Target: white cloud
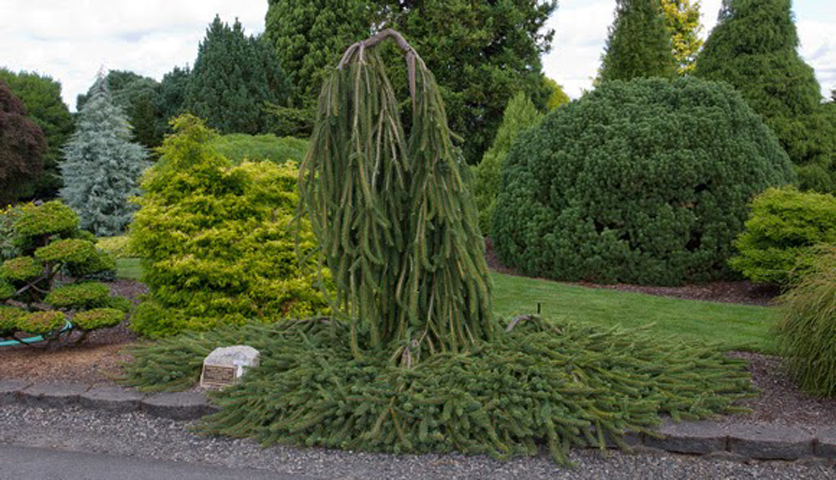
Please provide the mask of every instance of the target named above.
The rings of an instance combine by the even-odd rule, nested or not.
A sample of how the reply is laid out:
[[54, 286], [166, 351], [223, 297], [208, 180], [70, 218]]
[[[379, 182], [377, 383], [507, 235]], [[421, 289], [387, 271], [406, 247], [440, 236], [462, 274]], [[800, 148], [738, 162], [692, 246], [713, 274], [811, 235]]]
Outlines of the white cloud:
[[[158, 79], [175, 66], [193, 62], [207, 26], [217, 13], [227, 23], [238, 17], [249, 34], [263, 31], [267, 0], [131, 0], [0, 0], [0, 65], [15, 70], [29, 70], [47, 74], [62, 82], [65, 100], [73, 109], [76, 95], [87, 90], [99, 68], [129, 70]], [[570, 96], [576, 97], [589, 88], [599, 65], [608, 26], [612, 23], [615, 0], [561, 0], [558, 10], [548, 22], [548, 27], [556, 30], [552, 52], [542, 59], [546, 73], [563, 85]], [[796, 1], [798, 28], [802, 43], [801, 54], [814, 68], [825, 93], [836, 87], [836, 7], [828, 0]], [[704, 35], [714, 26], [722, 0], [702, 0]]]

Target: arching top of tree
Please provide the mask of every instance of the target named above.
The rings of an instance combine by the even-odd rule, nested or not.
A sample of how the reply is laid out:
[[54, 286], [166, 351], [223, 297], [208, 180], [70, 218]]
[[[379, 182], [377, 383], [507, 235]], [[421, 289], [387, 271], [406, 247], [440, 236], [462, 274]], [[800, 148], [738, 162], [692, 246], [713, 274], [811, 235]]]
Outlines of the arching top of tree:
[[674, 56], [671, 35], [665, 23], [665, 19], [658, 0], [616, 0], [615, 20], [609, 31], [599, 75], [600, 82], [615, 80], [629, 80], [635, 78], [661, 77], [668, 78], [675, 76], [678, 62]]

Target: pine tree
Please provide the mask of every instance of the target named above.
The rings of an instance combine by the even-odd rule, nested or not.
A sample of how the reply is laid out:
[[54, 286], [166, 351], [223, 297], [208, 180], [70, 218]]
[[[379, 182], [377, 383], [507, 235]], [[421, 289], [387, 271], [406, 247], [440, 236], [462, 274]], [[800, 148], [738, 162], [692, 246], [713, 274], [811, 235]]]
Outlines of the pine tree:
[[23, 72], [15, 73], [0, 67], [0, 81], [6, 82], [12, 91], [23, 103], [31, 118], [41, 129], [45, 136], [47, 149], [43, 157], [44, 170], [41, 176], [33, 185], [33, 190], [29, 196], [40, 199], [50, 199], [56, 197], [61, 186], [59, 163], [63, 158], [62, 148], [74, 129], [74, 122], [67, 106], [61, 96], [61, 83], [47, 76], [32, 72]]
[[599, 76], [600, 82], [655, 77], [671, 78], [676, 75], [677, 61], [673, 54], [671, 35], [665, 23], [665, 19], [658, 0], [617, 0], [615, 19], [609, 30]]
[[482, 232], [486, 235], [491, 235], [491, 223], [496, 204], [496, 199], [499, 193], [502, 167], [515, 139], [520, 132], [538, 124], [543, 117], [534, 104], [523, 92], [519, 92], [509, 102], [505, 110], [502, 123], [491, 147], [485, 154], [481, 163], [474, 168], [475, 179], [474, 186], [474, 199], [479, 212], [479, 221]]
[[688, 74], [692, 72], [695, 66], [696, 56], [703, 44], [700, 34], [703, 29], [700, 20], [700, 0], [693, 1], [689, 0], [661, 0], [661, 6], [669, 32], [670, 31], [674, 55], [678, 62], [678, 71], [680, 75]]
[[798, 168], [801, 187], [826, 192], [836, 190], [836, 125], [821, 105], [822, 93], [813, 70], [798, 54], [799, 39], [791, 10], [791, 0], [724, 0], [718, 20], [698, 58], [695, 75], [711, 80], [727, 82], [740, 91], [751, 107], [763, 116], [767, 124], [777, 135], [782, 145]]
[[76, 131], [72, 136], [65, 149], [65, 160], [61, 166], [64, 184], [61, 194], [67, 204], [79, 214], [82, 228], [89, 230], [99, 236], [110, 236], [121, 233], [130, 221], [135, 207], [129, 202], [129, 198], [138, 195], [138, 183], [140, 175], [149, 164], [146, 151], [142, 146], [130, 142], [132, 134], [130, 125], [124, 113], [114, 102], [103, 74], [100, 74], [90, 91], [91, 95], [79, 114]]
[[0, 80], [0, 208], [17, 200], [20, 196], [31, 191], [33, 185], [41, 175], [43, 168], [43, 162], [42, 157], [46, 149], [45, 137], [40, 127], [28, 117], [28, 113], [22, 101], [14, 95], [6, 83]]
[[272, 118], [266, 111], [267, 104], [286, 104], [289, 94], [290, 86], [274, 52], [262, 37], [247, 37], [237, 19], [231, 27], [216, 16], [199, 47], [198, 53], [186, 91], [185, 110], [206, 120], [207, 125], [223, 133], [241, 133], [256, 134], [270, 131]]

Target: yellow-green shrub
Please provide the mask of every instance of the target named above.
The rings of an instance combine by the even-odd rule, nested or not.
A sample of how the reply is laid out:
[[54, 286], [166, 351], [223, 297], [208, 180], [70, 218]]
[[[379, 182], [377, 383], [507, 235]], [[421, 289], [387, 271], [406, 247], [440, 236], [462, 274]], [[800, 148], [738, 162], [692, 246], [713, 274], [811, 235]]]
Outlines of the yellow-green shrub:
[[772, 188], [757, 196], [753, 201], [751, 214], [745, 225], [745, 231], [736, 239], [735, 244], [739, 254], [729, 260], [729, 265], [755, 282], [782, 285], [791, 283], [796, 276], [792, 273], [809, 268], [816, 256], [810, 254], [815, 245], [836, 245], [836, 199], [833, 195], [810, 192], [801, 192], [793, 187], [779, 189]]
[[150, 298], [138, 307], [132, 326], [137, 332], [157, 338], [186, 330], [206, 330], [220, 324], [238, 324], [250, 319], [273, 321], [279, 317], [311, 315], [326, 308], [326, 303], [318, 287], [316, 261], [310, 256], [315, 240], [307, 222], [303, 220], [299, 234], [299, 252], [306, 264], [300, 265], [296, 255], [294, 215], [298, 203], [296, 166], [292, 163], [277, 165], [270, 162], [244, 163], [236, 167], [206, 144], [217, 135], [194, 117], [184, 115], [174, 122], [176, 134], [168, 138], [161, 149], [162, 159], [147, 171], [142, 183], [144, 194], [138, 201], [141, 207], [131, 228], [131, 248], [142, 258], [143, 280], [151, 290]]
[[130, 238], [127, 236], [115, 236], [113, 237], [101, 237], [96, 240], [96, 246], [104, 251], [108, 253], [116, 259], [129, 258], [133, 258], [137, 257], [130, 247]]

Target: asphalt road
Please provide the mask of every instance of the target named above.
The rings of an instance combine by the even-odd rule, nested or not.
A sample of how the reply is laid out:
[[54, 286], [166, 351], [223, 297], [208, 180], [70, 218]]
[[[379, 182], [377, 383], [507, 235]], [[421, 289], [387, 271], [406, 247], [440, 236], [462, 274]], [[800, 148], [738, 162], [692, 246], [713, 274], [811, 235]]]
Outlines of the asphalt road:
[[191, 463], [164, 461], [150, 459], [64, 451], [25, 447], [0, 445], [0, 480], [172, 480], [200, 480], [204, 479], [219, 480], [312, 480], [313, 477], [280, 474], [250, 469], [233, 469], [211, 466], [203, 466]]

